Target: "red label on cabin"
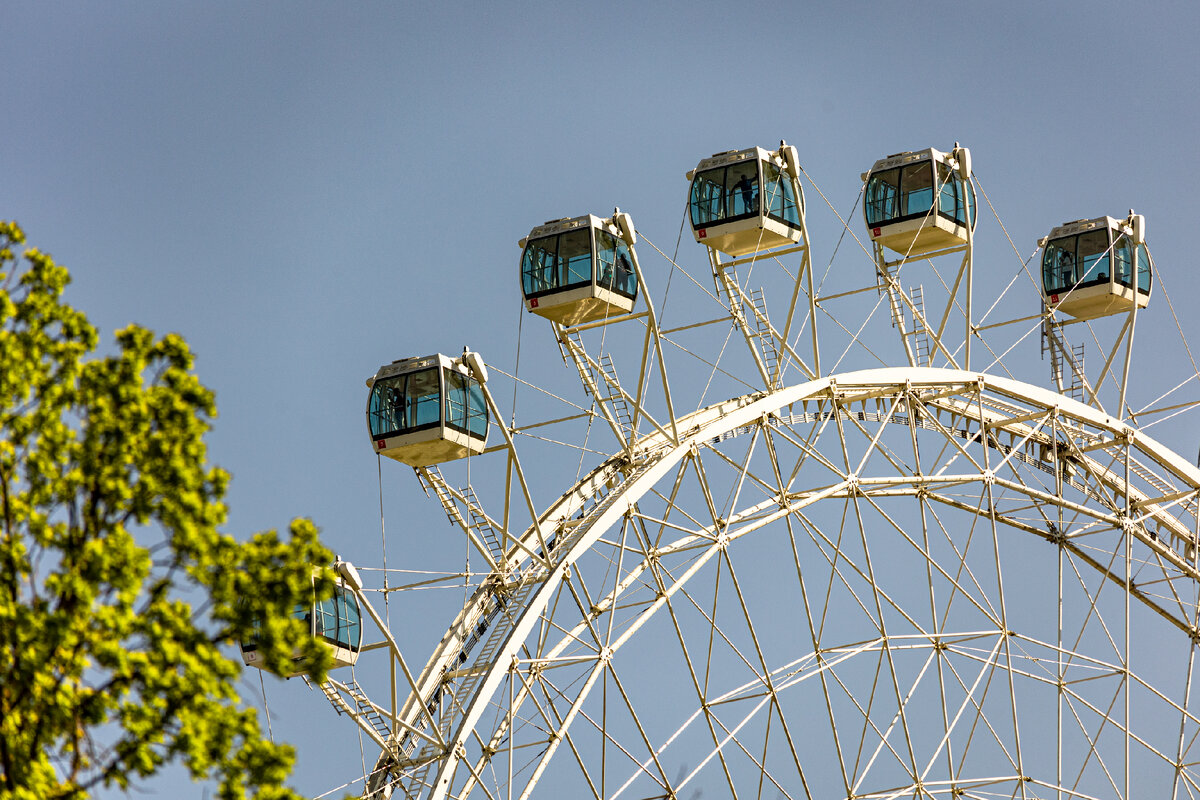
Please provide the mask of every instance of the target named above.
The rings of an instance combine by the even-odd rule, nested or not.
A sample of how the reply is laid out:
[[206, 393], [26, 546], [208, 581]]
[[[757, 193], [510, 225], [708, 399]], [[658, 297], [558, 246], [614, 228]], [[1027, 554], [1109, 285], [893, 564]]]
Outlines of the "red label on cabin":
[[1055, 294], [1051, 295], [1051, 302], [1056, 304], [1059, 300], [1059, 296], [1058, 294]]
[[706, 236], [706, 229], [699, 229], [698, 234], [698, 238], [702, 239], [707, 237]]
[[538, 298], [534, 298], [529, 301], [529, 309], [538, 308], [539, 304]]
[[386, 443], [386, 439], [376, 440], [376, 447], [380, 450], [384, 448]]
[[876, 237], [880, 236], [881, 231], [881, 227], [876, 227], [872, 229], [872, 234], [875, 238]]

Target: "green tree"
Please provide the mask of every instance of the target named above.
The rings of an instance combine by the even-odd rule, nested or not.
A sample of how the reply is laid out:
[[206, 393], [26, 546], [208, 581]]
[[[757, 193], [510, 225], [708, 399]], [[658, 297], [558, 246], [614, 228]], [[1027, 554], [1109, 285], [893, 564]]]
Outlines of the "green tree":
[[[170, 763], [181, 763], [195, 779], [217, 780], [220, 798], [296, 796], [286, 785], [295, 751], [264, 739], [254, 710], [243, 706], [234, 688], [243, 668], [230, 644], [255, 633], [254, 620], [269, 620], [256, 631], [266, 665], [281, 672], [299, 650], [313, 678], [322, 679], [330, 657], [290, 615], [294, 602], [307, 602], [313, 591], [313, 566], [331, 560], [310, 521], [296, 520], [284, 538], [269, 530], [241, 543], [221, 531], [228, 474], [207, 464], [203, 437], [216, 413], [213, 394], [194, 376], [189, 346], [175, 333], [159, 337], [134, 324], [117, 332], [113, 356], [96, 356], [97, 335], [84, 314], [62, 302], [69, 272], [36, 248], [16, 254], [25, 237], [16, 223], [0, 222], [0, 720], [0, 798], [84, 798], [96, 787], [129, 787]], [[333, 581], [322, 573], [316, 579], [318, 595], [329, 595]]]

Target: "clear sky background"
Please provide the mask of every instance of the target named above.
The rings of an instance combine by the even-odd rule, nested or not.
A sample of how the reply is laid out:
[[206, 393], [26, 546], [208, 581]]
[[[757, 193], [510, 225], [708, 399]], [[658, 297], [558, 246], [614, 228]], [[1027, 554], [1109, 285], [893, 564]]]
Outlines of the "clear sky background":
[[[1083, 217], [1145, 213], [1151, 250], [1194, 337], [1197, 146], [1200, 136], [1200, 5], [1194, 2], [1071, 2], [607, 3], [38, 3], [9, 0], [1, 11], [0, 90], [8, 113], [0, 131], [0, 217], [19, 220], [30, 240], [73, 271], [67, 300], [87, 312], [106, 338], [129, 322], [183, 334], [195, 350], [200, 378], [216, 391], [221, 415], [208, 439], [211, 460], [233, 473], [229, 530], [241, 534], [312, 516], [333, 548], [361, 565], [381, 564], [378, 469], [364, 428], [365, 378], [393, 358], [473, 348], [508, 370], [514, 361], [519, 317], [518, 239], [544, 220], [622, 207], [651, 241], [673, 247], [684, 208], [687, 170], [710, 153], [789, 140], [816, 185], [846, 214], [862, 186], [858, 176], [881, 156], [913, 148], [970, 146], [977, 175], [1024, 259], [1054, 224]], [[302, 684], [267, 681], [274, 732], [300, 746], [299, 790], [319, 794], [361, 774], [356, 729]], [[384, 463], [390, 565], [420, 565], [429, 539], [452, 535], [440, 510], [421, 494], [407, 468]], [[841, 226], [808, 185], [817, 265], [827, 263]], [[989, 214], [976, 271], [997, 264], [1006, 282], [1018, 261]], [[169, 777], [149, 787], [164, 796], [200, 796], [204, 790]], [[559, 360], [543, 324], [524, 358]], [[705, 274], [704, 252], [685, 235], [680, 259]], [[411, 660], [419, 666], [438, 634], [413, 635]], [[543, 502], [568, 488], [542, 474]], [[1190, 459], [1198, 442], [1194, 423], [1179, 448]], [[582, 397], [575, 379], [559, 367], [555, 380]], [[247, 696], [258, 691], [258, 675], [247, 675]]]

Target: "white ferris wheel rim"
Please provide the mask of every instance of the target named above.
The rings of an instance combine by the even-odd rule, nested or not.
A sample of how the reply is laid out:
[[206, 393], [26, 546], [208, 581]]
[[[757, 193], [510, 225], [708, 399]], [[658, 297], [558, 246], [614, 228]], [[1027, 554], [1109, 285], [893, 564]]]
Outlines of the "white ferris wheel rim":
[[[545, 527], [577, 516], [596, 487], [619, 482], [563, 540], [569, 547], [556, 543], [552, 566], [525, 573], [530, 592], [504, 615], [509, 619], [501, 646], [488, 652], [489, 664], [470, 667], [481, 672], [465, 705], [460, 704], [448, 737], [430, 766], [437, 766], [418, 786], [408, 787], [438, 800], [452, 791], [453, 776], [462, 764], [465, 742], [472, 736], [537, 620], [576, 560], [583, 555], [694, 448], [765, 420], [787, 407], [841, 395], [847, 405], [916, 390], [948, 394], [976, 392], [1008, 399], [1028, 412], [1005, 421], [1005, 414], [964, 403], [946, 411], [985, 421], [985, 427], [1034, 441], [1048, 438], [1046, 433], [1033, 431], [1035, 417], [1053, 415], [1093, 430], [1099, 446], [1128, 447], [1158, 466], [1192, 497], [1200, 485], [1200, 469], [1134, 427], [1088, 405], [1040, 387], [1007, 378], [961, 370], [926, 367], [885, 367], [823, 377], [774, 391], [761, 391], [706, 407], [678, 419], [679, 442], [671, 442], [661, 430], [637, 440], [638, 463], [631, 467], [623, 453], [613, 456], [568, 491], [540, 517]], [[419, 691], [410, 695], [400, 714], [401, 728], [420, 731], [426, 702], [445, 673], [461, 663], [463, 632], [482, 616], [489, 597], [482, 589], [471, 597], [416, 681]], [[1144, 513], [1163, 523], [1182, 542], [1188, 531], [1170, 529], [1175, 517], [1157, 513], [1160, 503], [1167, 508], [1183, 491], [1159, 498], [1128, 485], [1128, 499]], [[532, 525], [523, 535], [523, 547], [509, 547], [510, 567], [533, 569], [529, 554], [538, 548], [537, 532]], [[1160, 541], [1144, 540], [1195, 581], [1197, 574], [1184, 555]], [[1124, 484], [1125, 478], [1096, 463], [1092, 467], [1114, 484]], [[822, 499], [813, 495], [806, 503]], [[857, 476], [846, 475], [850, 484]]]

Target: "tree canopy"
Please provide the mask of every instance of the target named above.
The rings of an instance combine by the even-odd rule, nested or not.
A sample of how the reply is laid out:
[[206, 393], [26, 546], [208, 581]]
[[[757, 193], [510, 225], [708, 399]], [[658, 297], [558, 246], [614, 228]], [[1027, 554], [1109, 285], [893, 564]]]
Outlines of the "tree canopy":
[[15, 223], [0, 221], [0, 798], [82, 798], [98, 787], [130, 787], [171, 763], [182, 764], [194, 778], [218, 781], [220, 798], [295, 798], [287, 785], [295, 751], [264, 738], [255, 710], [242, 704], [235, 687], [243, 668], [230, 644], [254, 635], [266, 665], [282, 673], [298, 655], [314, 679], [322, 679], [330, 657], [291, 613], [295, 603], [332, 592], [332, 580], [312, 566], [331, 561], [311, 521], [296, 519], [285, 537], [269, 530], [240, 541], [223, 531], [228, 474], [208, 464], [204, 437], [216, 415], [214, 396], [196, 377], [189, 345], [177, 334], [158, 336], [134, 324], [116, 332], [112, 355], [97, 355], [98, 335], [86, 316], [62, 300], [70, 274], [43, 251], [22, 248], [25, 235]]

